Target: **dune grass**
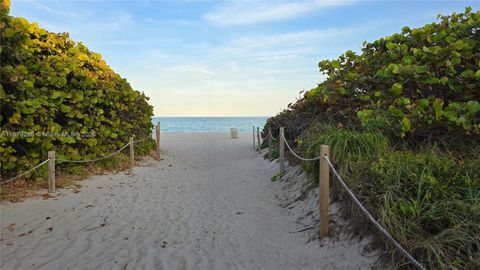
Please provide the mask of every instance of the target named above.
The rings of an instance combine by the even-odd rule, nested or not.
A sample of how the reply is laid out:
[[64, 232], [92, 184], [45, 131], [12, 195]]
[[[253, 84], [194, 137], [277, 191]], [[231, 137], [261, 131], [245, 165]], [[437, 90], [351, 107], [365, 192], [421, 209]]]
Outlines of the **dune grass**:
[[[409, 145], [391, 145], [390, 140], [378, 132], [341, 129], [327, 125], [315, 125], [296, 140], [298, 149], [304, 156], [313, 157], [317, 155], [317, 150], [321, 144], [329, 144], [331, 149], [331, 160], [349, 186], [365, 206], [374, 216], [409, 252], [429, 269], [480, 269], [480, 157], [474, 145], [469, 147], [473, 152], [452, 155], [455, 151], [449, 151], [433, 145], [418, 145], [414, 148]], [[331, 179], [333, 199], [342, 203], [342, 214], [350, 220], [352, 231], [358, 234], [371, 234], [376, 235], [374, 245], [383, 247], [385, 251], [383, 258], [396, 268], [407, 268], [411, 267], [406, 259], [399, 255], [392, 246], [384, 241], [352, 203], [335, 179]], [[312, 174], [315, 183], [318, 175], [318, 162], [304, 162], [304, 168]]]

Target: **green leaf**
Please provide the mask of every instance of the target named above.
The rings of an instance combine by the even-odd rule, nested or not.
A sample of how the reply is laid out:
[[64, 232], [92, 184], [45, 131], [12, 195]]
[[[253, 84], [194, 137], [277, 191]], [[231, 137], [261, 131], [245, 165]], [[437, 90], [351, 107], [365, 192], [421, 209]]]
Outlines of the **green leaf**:
[[415, 66], [415, 73], [421, 74], [424, 73], [428, 72], [429, 70], [428, 66], [424, 65], [422, 66]]
[[466, 123], [466, 119], [464, 117], [459, 117], [456, 121], [455, 120], [456, 124], [460, 125], [464, 125]]
[[426, 99], [420, 99], [415, 102], [419, 105], [419, 106], [423, 108], [427, 108], [429, 105], [429, 101]]
[[469, 113], [469, 114], [474, 115], [478, 112], [480, 111], [480, 102], [476, 101], [469, 101], [468, 103], [467, 101], [466, 107]]
[[370, 100], [370, 96], [368, 95], [364, 95], [360, 96], [360, 98], [362, 101], [366, 101]]
[[475, 72], [472, 70], [468, 69], [464, 71], [460, 74], [461, 77], [466, 78], [471, 78], [475, 77]]
[[457, 50], [461, 50], [464, 46], [464, 42], [461, 40], [457, 40], [454, 44], [454, 48]]
[[384, 77], [384, 71], [381, 69], [377, 71], [375, 75], [375, 77]]
[[445, 116], [446, 116], [448, 120], [453, 122], [457, 120], [458, 117], [456, 112], [454, 111], [447, 111], [446, 113], [445, 111]]
[[340, 68], [340, 62], [338, 60], [334, 60], [331, 62], [331, 66], [334, 68]]
[[409, 131], [410, 131], [411, 127], [411, 122], [408, 118], [404, 117], [401, 122], [401, 124], [402, 128], [401, 126], [402, 131], [406, 132]]
[[87, 141], [87, 145], [91, 147], [97, 145], [97, 140], [94, 138], [89, 138]]
[[21, 114], [19, 113], [14, 113], [9, 119], [9, 123], [16, 124], [20, 123], [20, 121], [22, 118]]
[[362, 111], [357, 112], [357, 116], [361, 121], [363, 126], [364, 125], [370, 120], [370, 119], [372, 115], [373, 111], [374, 110], [370, 110], [366, 109], [364, 110], [360, 110]]
[[[4, 35], [6, 38], [10, 38], [14, 36], [16, 32], [14, 29], [10, 28], [6, 28], [4, 34]], [[2, 20], [3, 22], [3, 19]]]
[[443, 101], [439, 99], [435, 99], [434, 103], [433, 101], [433, 106], [435, 117], [435, 118], [437, 121], [440, 120], [441, 117], [443, 112], [442, 108], [443, 106]]
[[433, 51], [431, 49], [425, 46], [423, 46], [423, 51], [427, 53], [431, 53]]
[[60, 106], [60, 110], [65, 113], [67, 113], [71, 111], [71, 108], [68, 106], [61, 104]]
[[400, 97], [398, 100], [398, 103], [401, 105], [407, 105], [411, 103], [410, 100], [410, 99], [404, 97]]
[[402, 92], [403, 87], [401, 83], [394, 83], [391, 88], [390, 93], [394, 96], [399, 96]]
[[34, 87], [34, 83], [33, 82], [28, 80], [24, 80], [24, 84], [26, 88], [32, 88]]
[[389, 42], [386, 44], [386, 46], [388, 50], [392, 50], [396, 48], [397, 46], [395, 43]]
[[32, 114], [37, 110], [33, 107], [25, 107], [21, 109], [21, 112], [24, 114]]
[[62, 97], [62, 92], [60, 91], [54, 91], [51, 97], [52, 99], [56, 99], [60, 97]]
[[392, 69], [392, 73], [397, 74], [400, 72], [400, 67], [402, 66], [398, 65], [395, 64], [391, 66], [393, 67]]

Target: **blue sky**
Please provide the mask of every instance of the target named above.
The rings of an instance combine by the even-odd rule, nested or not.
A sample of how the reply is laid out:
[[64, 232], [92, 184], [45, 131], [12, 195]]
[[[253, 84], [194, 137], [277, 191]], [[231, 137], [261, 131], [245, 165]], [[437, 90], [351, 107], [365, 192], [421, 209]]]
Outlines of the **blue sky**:
[[319, 1], [312, 0], [292, 1], [123, 1], [32, 1], [12, 0], [10, 14], [28, 19], [53, 32], [69, 32], [74, 40], [81, 41], [93, 51], [100, 53], [112, 68], [131, 83], [134, 89], [145, 92], [155, 109], [155, 115], [168, 116], [213, 116], [274, 115], [299, 97], [299, 91], [312, 89], [323, 79], [318, 69], [318, 61], [325, 59], [331, 59], [350, 49], [359, 52], [363, 41], [371, 41], [399, 31], [404, 26], [418, 27], [437, 20], [436, 15], [463, 11], [466, 6], [471, 6], [477, 11], [480, 7], [480, 1], [355, 1], [341, 0]]

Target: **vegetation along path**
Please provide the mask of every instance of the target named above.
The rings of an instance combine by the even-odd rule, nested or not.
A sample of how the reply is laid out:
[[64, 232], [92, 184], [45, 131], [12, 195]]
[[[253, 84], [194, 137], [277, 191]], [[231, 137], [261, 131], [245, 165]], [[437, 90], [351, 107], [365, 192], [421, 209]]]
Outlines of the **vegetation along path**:
[[344, 269], [367, 268], [372, 262], [345, 246], [340, 248], [322, 248], [318, 241], [308, 241], [307, 235], [296, 233], [298, 225], [285, 209], [280, 207], [276, 194], [281, 191], [279, 184], [270, 180], [278, 171], [278, 164], [263, 159], [251, 146], [251, 137], [247, 134], [241, 134], [239, 139], [230, 139], [224, 134], [199, 134], [167, 135], [162, 136], [165, 151], [162, 162], [150, 160], [128, 172], [111, 175], [97, 176], [85, 181], [78, 193], [63, 190], [53, 199], [30, 199], [21, 203], [2, 205], [2, 230], [1, 253], [2, 269]]

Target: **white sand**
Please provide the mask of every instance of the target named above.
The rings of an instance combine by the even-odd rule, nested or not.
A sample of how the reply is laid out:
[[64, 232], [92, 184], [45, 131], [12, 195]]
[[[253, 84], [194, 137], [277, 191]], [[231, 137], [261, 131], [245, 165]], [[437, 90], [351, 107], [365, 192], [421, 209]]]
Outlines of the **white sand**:
[[178, 269], [370, 269], [377, 257], [362, 256], [362, 250], [366, 242], [349, 241], [340, 233], [339, 240], [307, 241], [317, 233], [317, 229], [295, 232], [313, 225], [318, 217], [318, 199], [315, 191], [309, 192], [306, 200], [294, 202], [307, 178], [295, 168], [288, 168], [289, 172], [280, 182], [271, 182], [270, 178], [278, 172], [278, 164], [264, 159], [252, 149], [251, 134], [241, 134], [239, 139], [230, 139], [227, 134], [162, 134], [163, 161], [146, 160], [143, 167], [135, 167], [132, 171], [109, 175], [96, 176], [84, 181], [79, 193], [74, 193], [69, 190], [61, 190], [59, 196], [46, 200], [41, 198], [29, 199], [20, 203], [3, 203], [1, 207], [1, 269]]

